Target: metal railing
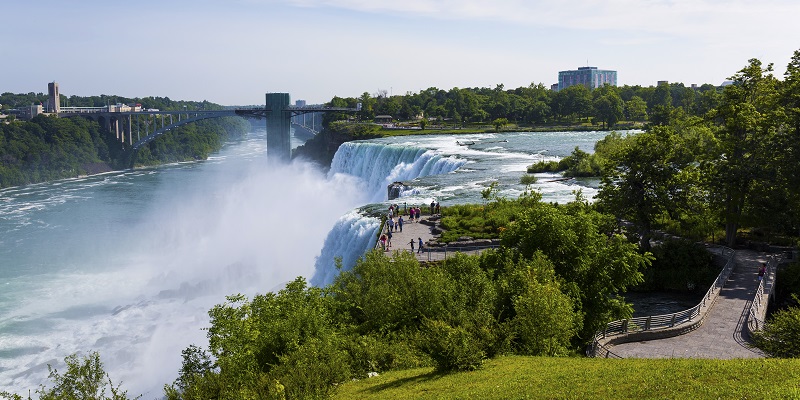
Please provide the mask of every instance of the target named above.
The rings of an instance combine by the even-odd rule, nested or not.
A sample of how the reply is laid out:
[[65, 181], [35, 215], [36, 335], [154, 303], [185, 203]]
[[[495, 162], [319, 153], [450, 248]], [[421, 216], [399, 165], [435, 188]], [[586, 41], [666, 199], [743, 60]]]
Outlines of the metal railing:
[[636, 333], [674, 328], [698, 322], [697, 319], [703, 311], [712, 305], [728, 278], [735, 264], [735, 251], [726, 247], [721, 247], [721, 255], [729, 259], [700, 302], [695, 306], [686, 310], [670, 314], [641, 317], [613, 321], [607, 324], [606, 328], [595, 334], [592, 343], [587, 350], [587, 355], [591, 357], [622, 358], [615, 354], [603, 343], [603, 339], [613, 336], [618, 337]]
[[488, 249], [500, 248], [500, 244], [486, 244], [484, 245], [475, 245], [453, 246], [447, 245], [439, 247], [425, 247], [423, 250], [423, 258], [427, 258], [427, 261], [436, 261], [445, 260], [449, 257], [453, 256], [457, 253], [472, 254], [476, 254]]
[[777, 266], [780, 261], [781, 257], [775, 257], [769, 256], [766, 271], [763, 277], [760, 281], [753, 300], [751, 303], [748, 314], [748, 318], [746, 326], [750, 333], [763, 329], [770, 297], [773, 295], [773, 290], [777, 274]]

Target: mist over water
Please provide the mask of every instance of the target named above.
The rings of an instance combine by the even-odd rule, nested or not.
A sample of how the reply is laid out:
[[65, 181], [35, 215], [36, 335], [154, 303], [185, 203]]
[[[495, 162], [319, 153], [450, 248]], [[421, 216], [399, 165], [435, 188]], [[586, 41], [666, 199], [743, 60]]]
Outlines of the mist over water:
[[[182, 350], [191, 344], [207, 345], [204, 328], [208, 326], [208, 310], [238, 292], [249, 296], [279, 289], [298, 276], [308, 277], [315, 286], [330, 283], [337, 273], [334, 261], [339, 256], [347, 269], [373, 244], [379, 223], [368, 211], [386, 210], [386, 184], [400, 180], [412, 186], [395, 203], [426, 205], [434, 198], [443, 205], [482, 202], [480, 191], [493, 181], [501, 182], [501, 195], [515, 197], [527, 189], [518, 182], [527, 165], [539, 160], [567, 156], [576, 145], [588, 152], [603, 133], [578, 133], [450, 135], [386, 138], [342, 145], [328, 175], [301, 161], [279, 166], [267, 162], [265, 134], [262, 130], [206, 160], [0, 190], [0, 349], [0, 389], [25, 394], [47, 378], [47, 363], [60, 368], [66, 355], [98, 350], [112, 379], [134, 395], [143, 393], [145, 398], [161, 397], [163, 385], [174, 380], [180, 367]], [[546, 173], [535, 186], [547, 201], [568, 202], [579, 188], [590, 198], [594, 193], [591, 182], [550, 182]]]
[[242, 293], [250, 296], [278, 288], [298, 276], [312, 276], [315, 260], [327, 234], [339, 218], [364, 201], [347, 175], [329, 178], [309, 164], [274, 165], [266, 163], [264, 136], [258, 136], [229, 148], [207, 162], [183, 164], [0, 191], [1, 205], [0, 231], [4, 239], [0, 244], [0, 282], [4, 287], [0, 312], [0, 389], [25, 394], [47, 378], [47, 363], [59, 368], [67, 354], [97, 350], [113, 379], [134, 394], [145, 393], [145, 398], [160, 396], [164, 384], [172, 381], [180, 368], [180, 351], [190, 344], [206, 345], [204, 328], [208, 325], [207, 311], [229, 294]]

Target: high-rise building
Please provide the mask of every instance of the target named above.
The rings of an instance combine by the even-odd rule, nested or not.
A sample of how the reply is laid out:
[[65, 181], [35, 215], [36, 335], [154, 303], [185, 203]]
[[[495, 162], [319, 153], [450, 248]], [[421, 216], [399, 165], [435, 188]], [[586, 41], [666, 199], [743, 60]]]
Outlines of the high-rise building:
[[580, 67], [576, 70], [560, 71], [558, 77], [558, 90], [562, 90], [570, 86], [581, 84], [585, 86], [591, 90], [602, 86], [608, 84], [613, 86], [617, 86], [617, 71], [609, 70], [600, 70], [596, 67], [590, 67]]
[[48, 84], [48, 94], [49, 96], [47, 104], [47, 112], [54, 113], [58, 113], [60, 110], [60, 97], [58, 83], [56, 82], [52, 82]]

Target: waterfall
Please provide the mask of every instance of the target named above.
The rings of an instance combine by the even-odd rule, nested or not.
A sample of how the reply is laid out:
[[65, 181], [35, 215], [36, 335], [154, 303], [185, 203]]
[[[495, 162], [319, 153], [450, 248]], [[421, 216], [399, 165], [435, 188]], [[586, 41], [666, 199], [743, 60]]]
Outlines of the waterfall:
[[[419, 177], [454, 172], [467, 161], [454, 157], [444, 157], [433, 151], [419, 147], [356, 142], [347, 142], [340, 146], [334, 157], [329, 174], [329, 179], [335, 178], [339, 173], [358, 178], [360, 189], [365, 195], [365, 202], [381, 202], [387, 199], [387, 186], [396, 181], [408, 181]], [[353, 210], [340, 218], [328, 234], [320, 254], [315, 263], [315, 271], [310, 283], [316, 286], [323, 286], [329, 284], [339, 272], [335, 266], [335, 257], [342, 257], [342, 269], [350, 269], [362, 255], [374, 246], [377, 233], [380, 227], [380, 221], [357, 210]]]
[[335, 257], [341, 257], [343, 268], [349, 269], [356, 263], [357, 259], [374, 246], [377, 233], [380, 227], [380, 220], [362, 215], [358, 210], [353, 210], [340, 218], [326, 237], [322, 251], [316, 262], [314, 275], [310, 280], [310, 284], [320, 287], [331, 283], [339, 272], [335, 266]]
[[339, 173], [344, 173], [358, 177], [361, 181], [361, 189], [366, 193], [370, 202], [380, 202], [386, 200], [387, 194], [387, 186], [396, 181], [406, 181], [425, 176], [453, 172], [463, 165], [467, 161], [454, 157], [445, 157], [431, 150], [412, 146], [391, 145], [357, 142], [348, 142], [341, 145], [335, 155], [332, 162], [329, 177]]

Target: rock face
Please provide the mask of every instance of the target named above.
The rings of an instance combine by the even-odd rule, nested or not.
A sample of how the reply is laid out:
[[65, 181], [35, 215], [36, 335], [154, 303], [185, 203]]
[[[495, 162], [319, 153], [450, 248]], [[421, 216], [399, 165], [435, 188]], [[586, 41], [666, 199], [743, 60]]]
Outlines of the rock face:
[[388, 185], [387, 190], [388, 200], [393, 200], [399, 198], [402, 191], [408, 188], [401, 182], [393, 182], [392, 184]]

